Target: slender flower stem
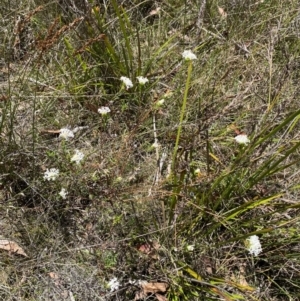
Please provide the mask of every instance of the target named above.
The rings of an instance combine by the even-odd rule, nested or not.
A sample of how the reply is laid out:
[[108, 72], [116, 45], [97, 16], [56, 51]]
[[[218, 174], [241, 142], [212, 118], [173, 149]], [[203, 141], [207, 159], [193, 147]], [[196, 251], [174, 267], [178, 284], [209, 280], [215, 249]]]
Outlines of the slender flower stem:
[[185, 114], [186, 107], [188, 94], [190, 83], [191, 76], [192, 70], [192, 61], [189, 61], [188, 72], [187, 78], [184, 95], [181, 111], [180, 118], [179, 126], [178, 128], [175, 146], [173, 151], [172, 164], [172, 176], [174, 175], [176, 163], [176, 159], [178, 148], [180, 138], [181, 134], [183, 121]]
[[[185, 89], [183, 101], [181, 110], [179, 126], [178, 128], [175, 146], [173, 152], [171, 171], [171, 178], [173, 183], [172, 183], [174, 188], [173, 189], [172, 197], [170, 203], [170, 208], [169, 223], [171, 223], [173, 219], [174, 215], [174, 212], [177, 202], [178, 187], [177, 186], [178, 182], [175, 171], [177, 154], [182, 128], [183, 121], [184, 119], [187, 101], [188, 93], [190, 85], [191, 76], [192, 70], [192, 61], [190, 61], [189, 64], [188, 68], [188, 72]], [[175, 237], [175, 241], [176, 243], [176, 239]]]

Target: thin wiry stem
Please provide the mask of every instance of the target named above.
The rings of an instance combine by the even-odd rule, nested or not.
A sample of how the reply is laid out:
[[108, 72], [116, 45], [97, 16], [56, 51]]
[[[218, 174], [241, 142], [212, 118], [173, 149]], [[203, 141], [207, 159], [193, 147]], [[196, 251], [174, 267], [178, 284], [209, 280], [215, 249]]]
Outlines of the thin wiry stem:
[[169, 222], [171, 222], [174, 216], [174, 211], [176, 206], [177, 200], [177, 179], [175, 170], [176, 168], [176, 162], [177, 154], [182, 128], [182, 126], [185, 114], [187, 101], [188, 93], [190, 85], [191, 76], [192, 70], [192, 61], [190, 61], [189, 64], [188, 68], [188, 72], [185, 89], [183, 101], [180, 115], [180, 119], [177, 134], [175, 146], [173, 152], [172, 163], [171, 172], [171, 176], [173, 184], [173, 192], [170, 205], [170, 211]]
[[189, 64], [188, 69], [188, 73], [187, 78], [186, 85], [185, 89], [183, 102], [181, 110], [179, 126], [178, 128], [175, 146], [173, 151], [172, 166], [172, 175], [174, 174], [176, 163], [176, 159], [179, 143], [180, 138], [181, 134], [183, 121], [185, 114], [188, 93], [190, 84], [190, 80], [192, 71], [192, 61], [190, 61]]

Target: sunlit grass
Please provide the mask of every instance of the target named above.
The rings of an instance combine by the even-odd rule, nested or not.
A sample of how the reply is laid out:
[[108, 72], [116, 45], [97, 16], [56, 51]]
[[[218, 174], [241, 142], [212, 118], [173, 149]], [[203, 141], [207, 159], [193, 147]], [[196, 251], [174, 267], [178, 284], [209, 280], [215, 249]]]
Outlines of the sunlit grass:
[[[120, 5], [119, 1], [113, 0], [99, 4], [85, 3], [85, 8], [75, 1], [76, 9], [59, 4], [46, 4], [37, 10], [34, 2], [26, 6], [15, 3], [0, 9], [4, 16], [17, 13], [25, 17], [25, 23], [35, 40], [29, 47], [27, 38], [17, 43], [25, 31], [6, 17], [0, 37], [4, 46], [0, 47], [5, 75], [1, 84], [1, 162], [2, 236], [18, 242], [30, 257], [25, 259], [2, 250], [4, 272], [0, 276], [3, 287], [0, 293], [4, 300], [47, 300], [53, 296], [58, 299], [75, 296], [75, 300], [131, 300], [157, 294], [171, 300], [296, 300], [300, 265], [298, 253], [299, 130], [298, 59], [299, 49], [296, 26], [298, 3], [294, 1], [207, 1], [205, 6], [194, 1], [129, 1]], [[168, 290], [143, 290], [141, 282], [168, 284]]]

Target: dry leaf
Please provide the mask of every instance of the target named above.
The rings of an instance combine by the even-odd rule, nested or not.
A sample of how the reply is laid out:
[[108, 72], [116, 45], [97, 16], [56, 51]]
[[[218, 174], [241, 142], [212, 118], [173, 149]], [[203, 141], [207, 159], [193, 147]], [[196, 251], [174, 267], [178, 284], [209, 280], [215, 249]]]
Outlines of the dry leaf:
[[242, 291], [249, 291], [253, 292], [255, 289], [255, 288], [250, 286], [247, 281], [244, 275], [246, 274], [245, 269], [243, 266], [239, 266], [240, 273], [236, 274], [238, 275], [233, 274], [231, 275], [230, 280], [225, 281], [230, 285], [237, 288]]
[[150, 244], [146, 243], [139, 246], [137, 248], [138, 251], [149, 256], [154, 259], [159, 259], [159, 256], [156, 251], [160, 249], [160, 244], [158, 242], [154, 241], [154, 242]]
[[202, 259], [202, 263], [205, 268], [205, 271], [209, 274], [213, 274], [212, 263], [211, 258], [207, 256], [204, 256]]
[[52, 278], [55, 285], [55, 286], [60, 287], [63, 285], [63, 281], [61, 279], [59, 275], [53, 272], [51, 272], [47, 274], [51, 277], [49, 278]]
[[98, 114], [98, 108], [95, 104], [91, 103], [87, 102], [89, 103], [85, 103], [85, 106], [88, 110]]
[[146, 243], [141, 245], [137, 247], [138, 251], [139, 251], [145, 254], [149, 254], [151, 251], [155, 250], [159, 250], [161, 248], [160, 244], [156, 241], [154, 241], [150, 243]]
[[0, 98], [1, 103], [2, 101], [6, 101], [10, 98], [6, 95], [1, 95]]
[[137, 248], [141, 253], [148, 254], [151, 252], [151, 248], [152, 249], [150, 244], [143, 244], [141, 245]]
[[47, 275], [51, 276], [49, 277], [56, 280], [60, 278], [59, 277], [58, 274], [54, 273], [55, 272], [51, 272]]
[[20, 246], [16, 243], [12, 241], [6, 240], [0, 240], [0, 249], [5, 250], [9, 252], [9, 254], [16, 254], [21, 255], [27, 257], [29, 257], [28, 256]]
[[168, 301], [168, 299], [164, 296], [159, 294], [155, 294], [156, 297], [158, 301]]
[[166, 283], [160, 282], [162, 283], [156, 282], [145, 282], [141, 284], [141, 288], [142, 288], [144, 294], [151, 293], [165, 293], [168, 288], [168, 284]]
[[147, 294], [155, 294], [155, 295], [159, 301], [167, 301], [167, 299], [163, 296], [157, 293], [162, 293], [166, 292], [169, 286], [167, 283], [160, 282], [162, 283], [156, 282], [141, 282], [140, 286], [141, 286], [142, 291], [136, 292], [136, 294], [134, 300], [135, 301], [139, 300], [144, 299], [147, 297]]
[[48, 275], [54, 280], [54, 284], [58, 287], [61, 285], [61, 281], [59, 275], [53, 272], [50, 272]]
[[220, 15], [224, 18], [228, 17], [227, 16], [227, 14], [223, 8], [219, 7], [218, 6], [218, 11]]

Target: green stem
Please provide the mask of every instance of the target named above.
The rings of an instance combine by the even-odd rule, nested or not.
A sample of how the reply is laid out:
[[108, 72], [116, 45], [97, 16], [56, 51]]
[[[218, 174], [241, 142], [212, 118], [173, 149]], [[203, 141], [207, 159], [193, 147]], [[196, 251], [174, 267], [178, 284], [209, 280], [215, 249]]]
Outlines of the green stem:
[[188, 94], [190, 83], [191, 76], [192, 70], [192, 61], [189, 62], [187, 79], [186, 83], [184, 95], [183, 102], [181, 110], [179, 126], [178, 128], [175, 146], [173, 151], [172, 164], [172, 177], [175, 173], [176, 159], [178, 148], [179, 142], [181, 134], [183, 121], [185, 113], [187, 101]]
[[[177, 187], [177, 179], [175, 171], [176, 165], [176, 160], [179, 143], [180, 138], [181, 134], [183, 121], [184, 119], [187, 101], [188, 93], [190, 85], [191, 76], [192, 70], [192, 61], [190, 61], [189, 64], [188, 68], [188, 72], [185, 89], [183, 101], [180, 116], [180, 120], [178, 129], [177, 134], [175, 146], [173, 151], [172, 164], [171, 173], [171, 177], [173, 184], [173, 191], [170, 203], [170, 209], [169, 222], [170, 224], [173, 219], [174, 215], [174, 210], [176, 206], [177, 200], [177, 196], [180, 191], [180, 187]], [[184, 179], [179, 179], [179, 182], [183, 180]]]

